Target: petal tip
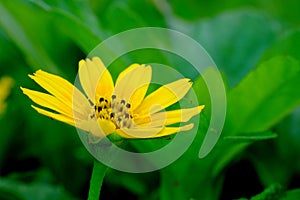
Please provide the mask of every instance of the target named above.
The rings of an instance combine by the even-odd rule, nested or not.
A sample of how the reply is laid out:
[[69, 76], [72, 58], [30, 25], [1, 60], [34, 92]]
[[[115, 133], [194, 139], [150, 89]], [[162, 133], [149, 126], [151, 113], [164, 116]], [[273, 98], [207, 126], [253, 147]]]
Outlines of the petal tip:
[[180, 130], [181, 131], [186, 131], [190, 130], [194, 127], [194, 123], [192, 123], [181, 127]]
[[95, 56], [93, 57], [92, 58], [93, 63], [95, 61], [100, 62], [98, 61], [102, 62], [102, 61], [99, 57]]
[[78, 66], [79, 64], [79, 68], [80, 67], [84, 65], [85, 65], [86, 61], [83, 59], [82, 58], [79, 62]]
[[33, 75], [29, 74], [29, 76], [28, 74], [29, 78], [34, 79], [35, 73]]
[[205, 107], [205, 105], [201, 105], [197, 108], [199, 108], [199, 112], [201, 112]]
[[27, 95], [28, 91], [30, 91], [30, 90], [26, 88], [20, 87], [21, 91], [22, 89], [23, 94]]

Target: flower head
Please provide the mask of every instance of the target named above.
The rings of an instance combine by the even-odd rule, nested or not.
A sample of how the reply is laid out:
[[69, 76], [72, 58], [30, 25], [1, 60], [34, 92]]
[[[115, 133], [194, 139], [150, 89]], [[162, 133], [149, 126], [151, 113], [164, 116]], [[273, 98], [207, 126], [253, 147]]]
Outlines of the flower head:
[[177, 102], [186, 95], [192, 84], [189, 79], [181, 79], [171, 83], [162, 86], [150, 94], [145, 96], [152, 77], [152, 67], [145, 65], [133, 64], [118, 75], [115, 85], [110, 73], [98, 57], [90, 59], [82, 60], [79, 63], [79, 80], [84, 92], [81, 91], [66, 80], [58, 76], [39, 70], [34, 73], [34, 75], [29, 75], [34, 81], [50, 93], [50, 94], [39, 92], [24, 88], [21, 88], [24, 93], [37, 104], [47, 109], [31, 106], [39, 113], [69, 124], [88, 132], [95, 137], [101, 138], [115, 132], [123, 138], [155, 138], [173, 134], [182, 131], [190, 130], [193, 126], [193, 123], [179, 127], [167, 127], [170, 125], [181, 122], [187, 122], [194, 116], [200, 113], [204, 106], [162, 112], [163, 109]]

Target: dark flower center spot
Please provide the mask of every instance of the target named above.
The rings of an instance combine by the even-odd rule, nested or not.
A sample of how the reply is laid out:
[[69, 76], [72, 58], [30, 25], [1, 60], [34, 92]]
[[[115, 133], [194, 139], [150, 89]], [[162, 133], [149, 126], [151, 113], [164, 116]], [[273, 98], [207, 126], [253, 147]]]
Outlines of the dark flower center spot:
[[132, 117], [129, 113], [129, 108], [130, 110], [131, 105], [123, 99], [118, 99], [116, 95], [112, 95], [111, 99], [107, 99], [103, 97], [100, 97], [99, 100], [94, 107], [95, 113], [95, 114], [91, 116], [112, 121], [116, 126], [118, 128], [130, 128], [132, 125]]

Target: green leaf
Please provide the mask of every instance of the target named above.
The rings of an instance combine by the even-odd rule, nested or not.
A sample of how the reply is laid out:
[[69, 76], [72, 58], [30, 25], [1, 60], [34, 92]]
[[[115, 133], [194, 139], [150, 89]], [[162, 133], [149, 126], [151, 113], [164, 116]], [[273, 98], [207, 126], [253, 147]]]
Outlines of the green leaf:
[[83, 51], [87, 54], [100, 43], [103, 38], [105, 34], [101, 30], [98, 23], [97, 19], [89, 5], [87, 1], [68, 1], [68, 3], [60, 1], [49, 1], [49, 3], [39, 0], [35, 0], [33, 3], [43, 9], [47, 14], [52, 16], [58, 29], [70, 37], [75, 43], [81, 47]]
[[233, 135], [240, 132], [258, 132], [266, 130], [276, 123], [298, 105], [300, 104], [300, 88], [295, 86], [300, 84], [300, 67], [298, 62], [292, 58], [288, 57], [276, 57], [263, 63], [247, 75], [239, 84], [239, 85], [231, 90], [228, 95], [228, 104], [227, 119], [225, 124], [224, 131], [226, 134]]
[[[222, 135], [224, 137], [235, 137], [239, 136], [240, 137], [243, 132], [244, 137], [253, 136], [253, 133], [260, 132], [255, 138], [260, 137], [265, 140], [265, 135], [260, 135], [274, 125], [300, 103], [300, 93], [299, 88], [293, 87], [300, 84], [300, 67], [298, 62], [292, 58], [288, 57], [276, 57], [263, 63], [251, 72], [234, 88], [228, 93], [228, 103], [227, 116]], [[234, 142], [232, 141], [225, 140], [217, 145], [213, 153], [218, 164], [217, 163], [214, 167], [213, 173], [218, 174], [230, 161], [252, 143], [248, 141], [232, 143]]]
[[[294, 173], [298, 173], [300, 164], [294, 158], [298, 156], [300, 151], [299, 146], [299, 139], [298, 135], [299, 125], [299, 107], [275, 127], [276, 131], [280, 136], [278, 140], [264, 144], [256, 144], [250, 149], [251, 159], [259, 175], [262, 184], [266, 186], [274, 182], [279, 182], [287, 187], [292, 179]], [[287, 55], [296, 58], [299, 62], [300, 58], [298, 47], [300, 43], [299, 37], [300, 35], [299, 29], [286, 31], [276, 42], [276, 43], [269, 48], [263, 56], [261, 60], [265, 60], [273, 56], [280, 55]]]
[[289, 25], [292, 24], [297, 26], [299, 23], [299, 13], [297, 8], [300, 8], [299, 1], [295, 0], [277, 1], [268, 0], [264, 1], [254, 0], [230, 0], [226, 1], [226, 4], [222, 4], [216, 0], [208, 1], [186, 0], [188, 1], [172, 0], [168, 0], [171, 7], [177, 15], [183, 18], [190, 20], [194, 20], [201, 17], [203, 18], [212, 16], [216, 14], [224, 11], [237, 9], [244, 8], [254, 8], [259, 10], [263, 10], [263, 11], [276, 17], [283, 21], [287, 21]]
[[107, 6], [106, 10], [103, 10], [103, 13], [101, 13], [101, 21], [106, 29], [115, 33], [128, 30], [133, 28], [144, 27], [165, 27], [166, 25], [163, 17], [161, 13], [157, 9], [152, 1], [128, 0], [115, 0], [110, 2], [112, 3]]
[[169, 27], [175, 29], [184, 33], [191, 37], [201, 44], [208, 52], [216, 63], [217, 67], [225, 73], [225, 80], [227, 81], [230, 88], [238, 83], [249, 71], [255, 67], [260, 58], [262, 53], [274, 42], [276, 35], [281, 29], [280, 24], [264, 13], [255, 10], [245, 9], [222, 13], [213, 17], [192, 22], [180, 20], [171, 14], [166, 14], [167, 21]]
[[292, 57], [300, 61], [300, 53], [299, 49], [300, 43], [300, 29], [295, 29], [297, 30], [292, 30], [284, 33], [264, 54], [261, 60], [265, 60], [275, 56], [282, 55], [287, 55]]
[[266, 143], [262, 144], [256, 144], [249, 149], [249, 153], [251, 160], [255, 167], [258, 174], [263, 185], [267, 186], [274, 182], [280, 182], [283, 186], [288, 187], [292, 180], [295, 174], [299, 173], [300, 169], [300, 162], [298, 159], [294, 159], [300, 155], [300, 139], [299, 135], [300, 125], [300, 107], [299, 107], [281, 121], [273, 128], [278, 134], [278, 139], [271, 142]]
[[[6, 33], [14, 42], [19, 48], [25, 56], [28, 62], [35, 70], [37, 66], [43, 66], [45, 65], [54, 72], [59, 72], [58, 67], [54, 64], [45, 51], [41, 48], [37, 40], [32, 40], [33, 36], [29, 29], [24, 29], [25, 25], [21, 23], [19, 18], [12, 10], [17, 8], [23, 11], [23, 16], [27, 16], [26, 13], [30, 11], [22, 3], [18, 2], [14, 2], [13, 5], [8, 2], [0, 2], [0, 11], [1, 15], [0, 20], [0, 25]], [[26, 24], [27, 25], [30, 23]]]
[[[205, 132], [201, 129], [194, 143], [186, 153], [178, 160], [170, 166], [162, 171], [162, 187], [161, 196], [167, 199], [185, 199], [189, 198], [214, 199], [218, 199], [218, 193], [216, 189], [221, 183], [215, 179], [229, 162], [230, 162], [248, 146], [255, 141], [274, 138], [274, 134], [270, 132], [264, 132], [300, 103], [300, 92], [293, 85], [299, 85], [300, 77], [300, 68], [298, 62], [289, 57], [276, 57], [262, 64], [251, 72], [234, 88], [228, 94], [228, 108], [226, 126], [222, 133], [224, 138], [220, 139], [218, 143], [211, 153], [203, 159], [198, 160], [196, 156]], [[209, 104], [209, 100], [201, 95], [201, 92], [207, 93], [203, 81], [199, 80], [193, 85], [199, 90], [198, 98], [203, 100]], [[197, 188], [200, 185], [208, 188]], [[210, 188], [215, 186], [214, 193]], [[202, 116], [204, 117], [206, 112], [204, 111]], [[205, 124], [209, 121], [201, 121]], [[203, 90], [198, 89], [203, 88]]]

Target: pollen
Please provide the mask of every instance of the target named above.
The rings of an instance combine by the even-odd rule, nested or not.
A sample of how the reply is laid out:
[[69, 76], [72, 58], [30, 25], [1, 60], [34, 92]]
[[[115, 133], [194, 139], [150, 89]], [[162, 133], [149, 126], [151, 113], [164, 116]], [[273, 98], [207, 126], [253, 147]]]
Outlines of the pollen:
[[98, 118], [112, 121], [116, 126], [116, 128], [131, 128], [132, 124], [132, 117], [129, 112], [131, 105], [123, 99], [118, 99], [116, 95], [112, 95], [111, 99], [107, 99], [103, 97], [100, 97], [98, 103], [97, 101], [95, 107], [94, 105], [95, 114], [94, 114], [90, 116], [96, 117]]

